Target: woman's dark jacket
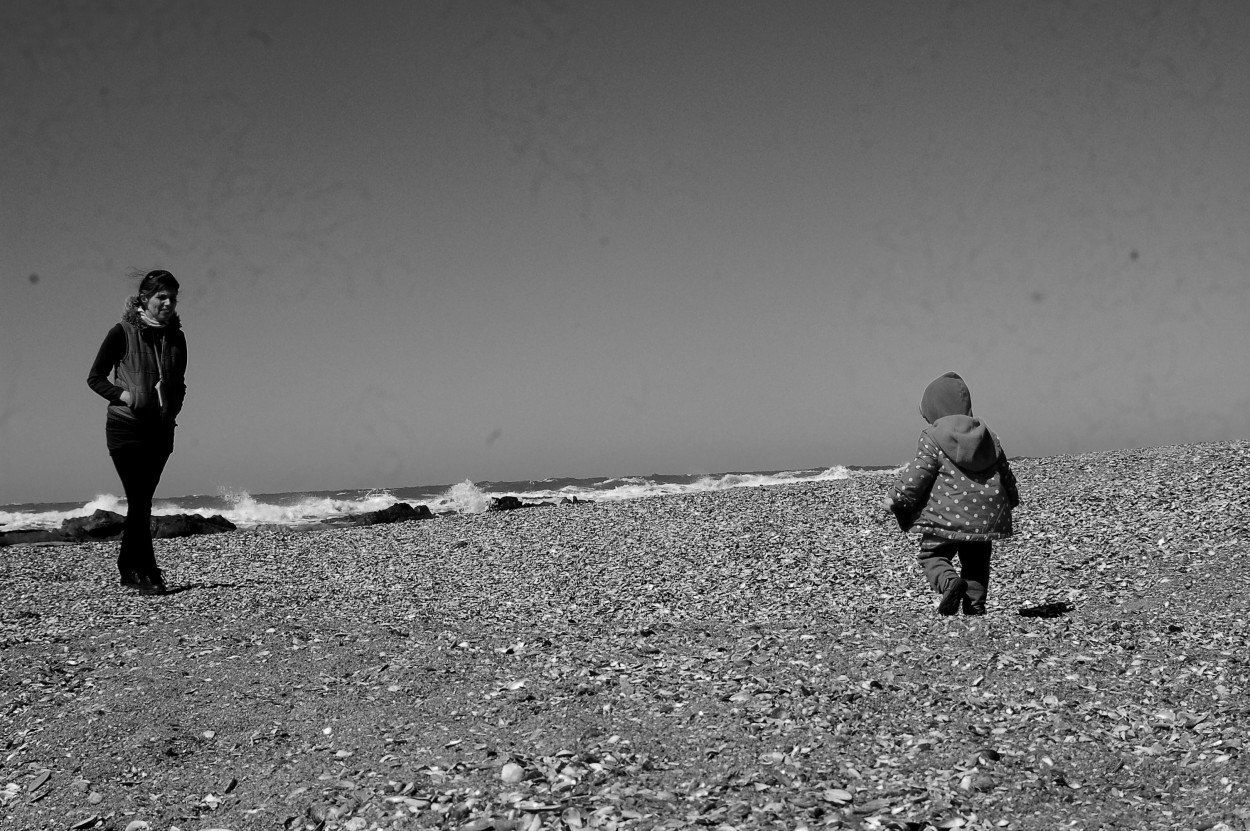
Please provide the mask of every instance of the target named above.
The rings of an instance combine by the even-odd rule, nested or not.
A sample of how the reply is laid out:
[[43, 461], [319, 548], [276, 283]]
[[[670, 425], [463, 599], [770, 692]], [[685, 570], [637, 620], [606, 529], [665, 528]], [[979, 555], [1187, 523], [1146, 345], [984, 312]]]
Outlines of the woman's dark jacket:
[[[109, 402], [106, 423], [107, 446], [110, 453], [128, 446], [143, 445], [167, 452], [172, 449], [176, 417], [182, 408], [186, 392], [185, 381], [187, 349], [179, 318], [175, 313], [164, 328], [147, 327], [141, 320], [135, 299], [131, 298], [127, 303], [120, 323], [114, 325], [106, 335], [88, 375], [89, 387]], [[121, 401], [121, 393], [128, 389], [133, 400], [129, 407]]]

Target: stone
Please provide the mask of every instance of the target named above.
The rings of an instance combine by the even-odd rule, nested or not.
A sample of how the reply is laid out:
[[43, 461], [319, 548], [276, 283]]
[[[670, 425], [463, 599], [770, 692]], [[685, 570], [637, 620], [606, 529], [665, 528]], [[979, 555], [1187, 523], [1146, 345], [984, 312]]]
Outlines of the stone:
[[423, 504], [416, 507], [403, 502], [399, 502], [387, 508], [367, 514], [370, 520], [369, 524], [379, 524], [427, 519], [432, 518], [433, 514], [429, 507]]
[[519, 497], [509, 495], [494, 498], [488, 506], [486, 511], [504, 511], [535, 507], [552, 506], [556, 504], [549, 501], [529, 502], [523, 502]]
[[166, 516], [153, 516], [151, 521], [152, 537], [157, 538], [171, 538], [207, 534], [217, 534], [236, 530], [237, 526], [220, 515], [206, 517], [196, 514], [177, 514]]
[[34, 529], [30, 530], [19, 530], [0, 532], [0, 547], [6, 546], [27, 544], [34, 545], [67, 544], [76, 542], [71, 536], [62, 530], [43, 530]]
[[376, 511], [328, 519], [321, 522], [328, 525], [361, 527], [382, 524], [429, 519], [433, 518], [434, 514], [428, 506], [423, 504], [415, 507], [403, 502], [398, 502], [384, 509]]
[[61, 530], [69, 534], [72, 538], [84, 540], [93, 539], [105, 539], [119, 536], [122, 532], [125, 520], [124, 516], [115, 512], [98, 509], [89, 516], [72, 518], [62, 521]]
[[[61, 529], [49, 530], [25, 530], [0, 533], [0, 545], [69, 543], [121, 538], [124, 527], [124, 517], [114, 512], [97, 510], [90, 516], [63, 520]], [[238, 530], [234, 524], [220, 515], [206, 517], [196, 514], [177, 514], [166, 516], [152, 516], [151, 529], [153, 538], [168, 538], [207, 534], [223, 533]]]
[[509, 495], [493, 498], [487, 509], [492, 512], [514, 510], [527, 507], [518, 497]]

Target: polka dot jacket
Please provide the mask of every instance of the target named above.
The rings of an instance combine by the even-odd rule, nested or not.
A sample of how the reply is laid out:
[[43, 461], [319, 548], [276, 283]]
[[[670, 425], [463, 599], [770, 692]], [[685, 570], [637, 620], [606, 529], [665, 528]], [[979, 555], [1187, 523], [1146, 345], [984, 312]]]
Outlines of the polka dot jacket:
[[903, 530], [958, 540], [991, 540], [1012, 536], [1012, 509], [1019, 504], [1016, 481], [998, 439], [980, 419], [965, 415], [952, 415], [938, 419], [922, 432], [918, 442], [917, 455], [901, 472], [890, 493], [891, 509]]

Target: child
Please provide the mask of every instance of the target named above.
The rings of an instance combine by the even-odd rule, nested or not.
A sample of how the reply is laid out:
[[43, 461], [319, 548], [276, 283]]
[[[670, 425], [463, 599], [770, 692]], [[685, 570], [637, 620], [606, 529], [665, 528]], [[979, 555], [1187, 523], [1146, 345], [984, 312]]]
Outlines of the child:
[[[904, 469], [884, 502], [904, 531], [914, 530], [921, 533], [919, 564], [932, 589], [940, 594], [936, 610], [943, 615], [954, 615], [962, 602], [965, 615], [984, 615], [990, 574], [991, 540], [1012, 536], [1012, 510], [1019, 502], [1016, 481], [998, 439], [980, 419], [973, 417], [969, 390], [960, 375], [950, 371], [928, 384], [919, 409], [928, 424], [919, 438], [916, 458]], [[951, 559], [959, 555], [961, 571], [956, 573]]]

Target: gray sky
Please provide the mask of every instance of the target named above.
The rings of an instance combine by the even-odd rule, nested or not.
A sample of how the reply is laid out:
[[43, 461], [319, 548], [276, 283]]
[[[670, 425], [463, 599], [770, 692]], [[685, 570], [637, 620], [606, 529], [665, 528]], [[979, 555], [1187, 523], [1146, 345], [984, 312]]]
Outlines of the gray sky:
[[975, 406], [1015, 456], [1238, 438], [1250, 434], [1250, 233], [1250, 85], [1250, 4], [1222, 2], [724, 2], [194, 2], [62, 3], [10, 0], [0, 13], [0, 503], [81, 499], [121, 491], [104, 446], [105, 403], [84, 384], [89, 365], [128, 292], [127, 269], [169, 268], [179, 279], [190, 355], [187, 407], [159, 495], [397, 486], [475, 480], [901, 464], [914, 449], [924, 384], [950, 368], [969, 380]]

